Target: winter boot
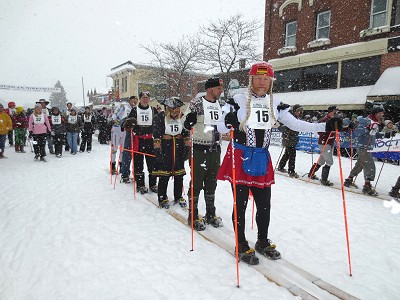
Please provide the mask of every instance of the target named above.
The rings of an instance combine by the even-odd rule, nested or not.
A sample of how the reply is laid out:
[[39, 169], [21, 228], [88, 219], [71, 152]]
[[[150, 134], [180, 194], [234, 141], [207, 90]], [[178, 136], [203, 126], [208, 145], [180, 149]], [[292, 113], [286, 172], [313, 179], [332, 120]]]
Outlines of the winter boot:
[[389, 196], [390, 196], [394, 198], [398, 198], [396, 199], [400, 198], [399, 188], [393, 187], [392, 188], [390, 192], [389, 191]]
[[137, 187], [137, 189], [139, 192], [139, 193], [143, 195], [144, 194], [148, 193], [148, 191], [147, 187], [143, 186], [139, 186], [141, 187]]
[[24, 146], [22, 145], [20, 145], [20, 152], [22, 153], [26, 153], [25, 149], [24, 151]]
[[181, 198], [174, 200], [175, 205], [177, 203], [183, 208], [187, 207], [187, 205], [186, 201], [183, 197], [179, 197]]
[[152, 185], [154, 186], [150, 186], [150, 188], [151, 192], [156, 193], [158, 192], [158, 186], [156, 185]]
[[325, 165], [322, 169], [321, 179], [320, 181], [322, 185], [329, 186], [333, 186], [333, 182], [332, 184], [328, 179], [330, 168], [330, 166]]
[[365, 194], [372, 196], [376, 196], [380, 195], [376, 192], [374, 188], [372, 188], [371, 184], [366, 183], [363, 187], [362, 191], [364, 195]]
[[20, 146], [19, 145], [15, 145], [15, 151], [16, 153], [20, 153], [21, 151], [20, 150]]
[[37, 160], [39, 159], [39, 155], [35, 155], [34, 160], [38, 161]]
[[[308, 174], [308, 177], [314, 180], [318, 180], [318, 178], [315, 174], [320, 168], [321, 166], [319, 164], [315, 163], [314, 164], [311, 168]], [[315, 166], [315, 171], [314, 169]], [[314, 170], [314, 174], [313, 172]], [[312, 177], [311, 175], [312, 173]]]
[[131, 181], [129, 177], [128, 175], [128, 177], [122, 176], [121, 177], [121, 181], [119, 182], [124, 183], [128, 184], [132, 182]]
[[212, 225], [212, 226], [216, 228], [221, 227], [223, 227], [222, 219], [220, 217], [214, 216], [207, 216], [206, 214], [205, 220], [206, 224]]
[[44, 157], [40, 157], [40, 161], [44, 162], [48, 162], [47, 161]]
[[5, 157], [2, 151], [0, 149], [0, 159], [6, 158]]
[[[206, 227], [205, 222], [203, 218], [195, 218], [194, 220], [194, 224], [193, 226], [194, 230], [199, 231], [204, 231]], [[188, 225], [191, 226], [191, 219], [189, 214]]]
[[246, 242], [238, 243], [238, 252], [239, 260], [244, 262], [250, 265], [255, 265], [259, 264], [259, 260], [257, 256], [255, 254], [255, 250], [249, 247], [247, 240]]
[[170, 208], [169, 200], [167, 199], [161, 199], [163, 200], [159, 201], [159, 208], [168, 209]]
[[353, 178], [351, 177], [349, 177], [345, 179], [344, 184], [345, 187], [356, 188], [357, 190], [358, 186], [353, 182]]
[[284, 167], [280, 167], [279, 165], [277, 169], [279, 172], [286, 173], [287, 171], [288, 170], [284, 169]]
[[116, 175], [117, 171], [116, 170], [116, 162], [112, 162], [111, 167], [111, 173], [112, 175]]
[[255, 245], [255, 250], [259, 253], [268, 258], [272, 260], [276, 260], [281, 258], [280, 251], [279, 253], [276, 249], [276, 245], [271, 242], [271, 240], [267, 239], [258, 239]]
[[289, 177], [294, 178], [299, 178], [299, 175], [295, 172], [294, 171], [292, 172], [287, 173], [289, 174]]

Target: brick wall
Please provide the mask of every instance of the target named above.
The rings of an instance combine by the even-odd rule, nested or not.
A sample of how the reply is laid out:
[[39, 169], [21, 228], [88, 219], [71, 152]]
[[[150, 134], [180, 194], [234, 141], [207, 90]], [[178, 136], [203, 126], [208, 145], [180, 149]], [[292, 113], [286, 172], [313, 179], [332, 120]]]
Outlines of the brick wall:
[[381, 74], [382, 74], [384, 70], [390, 67], [399, 66], [400, 66], [400, 52], [391, 52], [393, 53], [389, 53], [382, 55], [381, 60], [381, 70], [380, 68]]

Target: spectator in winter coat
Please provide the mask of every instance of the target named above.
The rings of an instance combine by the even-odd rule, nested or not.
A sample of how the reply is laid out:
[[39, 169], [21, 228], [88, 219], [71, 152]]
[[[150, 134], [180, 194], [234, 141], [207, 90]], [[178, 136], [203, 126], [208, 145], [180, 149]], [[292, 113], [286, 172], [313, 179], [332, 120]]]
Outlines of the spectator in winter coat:
[[[16, 106], [15, 102], [9, 102], [7, 112], [11, 118], [16, 114]], [[14, 134], [13, 130], [14, 129], [10, 130], [8, 134], [9, 146], [13, 146], [14, 145], [13, 132]]]
[[80, 145], [80, 152], [84, 152], [86, 147], [88, 153], [90, 153], [92, 149], [92, 136], [94, 132], [95, 126], [95, 119], [93, 115], [90, 110], [90, 107], [86, 106], [85, 111], [82, 115], [83, 128], [82, 130], [81, 137], [82, 139]]
[[395, 136], [399, 131], [396, 125], [390, 120], [385, 120], [384, 123], [385, 126], [384, 127], [382, 130], [382, 133], [384, 133], [384, 137], [386, 138], [390, 138]]
[[[318, 146], [321, 151], [320, 157], [318, 162], [313, 164], [308, 174], [311, 179], [318, 179], [315, 174], [323, 165], [321, 179], [320, 181], [322, 185], [329, 186], [334, 185], [328, 179], [330, 168], [333, 164], [333, 150], [335, 138], [334, 132], [319, 132]], [[327, 115], [319, 120], [319, 122], [323, 123], [328, 121], [333, 118], [337, 111], [337, 106], [329, 106]]]
[[80, 117], [78, 116], [75, 108], [71, 108], [70, 114], [67, 118], [66, 130], [67, 132], [67, 140], [71, 150], [71, 154], [75, 155], [77, 152], [77, 145], [78, 137], [80, 130], [82, 127], [82, 122]]
[[40, 160], [45, 162], [46, 150], [45, 152], [46, 138], [47, 134], [51, 132], [51, 126], [48, 119], [47, 115], [42, 112], [42, 104], [36, 104], [34, 111], [31, 115], [29, 119], [29, 123], [28, 127], [29, 133], [29, 138], [33, 138], [35, 157], [34, 159], [37, 160], [40, 158]]
[[24, 108], [19, 106], [20, 107], [16, 107], [16, 111], [15, 115], [12, 116], [13, 125], [15, 137], [15, 152], [25, 153], [24, 147], [26, 142], [26, 137], [28, 125], [28, 120], [29, 120], [25, 113]]
[[51, 133], [53, 140], [55, 151], [56, 157], [61, 158], [62, 154], [62, 149], [66, 139], [66, 118], [60, 111], [58, 107], [53, 107], [51, 116], [49, 120], [50, 120], [52, 130]]
[[165, 108], [165, 112], [163, 111], [155, 116], [153, 124], [154, 150], [156, 157], [155, 169], [152, 175], [159, 176], [158, 189], [158, 199], [160, 207], [167, 209], [169, 208], [169, 201], [167, 195], [167, 189], [169, 178], [173, 175], [174, 183], [174, 202], [179, 204], [182, 207], [186, 207], [186, 202], [182, 195], [183, 177], [186, 173], [184, 167], [184, 163], [188, 156], [190, 148], [189, 131], [183, 127], [180, 107], [184, 104], [178, 97], [171, 97], [160, 102]]
[[0, 102], [0, 159], [5, 158], [4, 154], [5, 146], [5, 142], [7, 135], [12, 128], [13, 128], [12, 121], [10, 117], [4, 110], [4, 106]]
[[[282, 146], [285, 147], [285, 152], [280, 161], [278, 167], [278, 171], [284, 172], [286, 171], [284, 168], [288, 160], [289, 161], [288, 168], [288, 173], [290, 177], [298, 178], [299, 177], [295, 170], [296, 150], [296, 146], [299, 140], [298, 136], [299, 132], [290, 129], [286, 126], [280, 126], [279, 129], [282, 133]], [[293, 106], [292, 114], [296, 118], [300, 120], [303, 112], [303, 108], [297, 104]]]
[[98, 139], [100, 144], [107, 144], [107, 135], [108, 137], [107, 130], [107, 121], [108, 123], [107, 116], [106, 107], [103, 107], [103, 108], [98, 118], [98, 126], [99, 132]]
[[353, 182], [353, 178], [357, 176], [362, 170], [364, 173], [364, 177], [365, 183], [362, 190], [363, 193], [373, 196], [377, 196], [379, 194], [371, 187], [371, 181], [374, 181], [376, 170], [375, 163], [371, 153], [367, 150], [372, 150], [375, 143], [375, 139], [383, 137], [383, 133], [379, 133], [379, 127], [383, 122], [384, 109], [380, 106], [377, 106], [372, 109], [372, 113], [365, 118], [360, 118], [358, 126], [354, 132], [353, 136], [355, 139], [355, 147], [357, 148], [358, 160], [343, 184], [347, 187], [357, 187]]

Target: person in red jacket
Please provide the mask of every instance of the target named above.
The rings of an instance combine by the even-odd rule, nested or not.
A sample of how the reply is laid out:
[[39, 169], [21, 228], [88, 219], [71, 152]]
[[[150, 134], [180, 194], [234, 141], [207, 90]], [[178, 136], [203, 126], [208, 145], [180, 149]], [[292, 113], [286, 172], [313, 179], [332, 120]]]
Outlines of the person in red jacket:
[[17, 107], [16, 108], [16, 113], [11, 117], [13, 124], [15, 139], [15, 152], [20, 153], [25, 153], [24, 147], [26, 142], [26, 137], [28, 125], [28, 117], [26, 116], [24, 108], [20, 106], [19, 106]]
[[[322, 185], [329, 186], [334, 185], [328, 179], [330, 168], [333, 164], [333, 150], [335, 138], [335, 135], [328, 132], [319, 132], [318, 146], [321, 151], [321, 155], [318, 162], [313, 164], [308, 174], [311, 179], [318, 179], [315, 173], [323, 166], [322, 170], [321, 179], [320, 181]], [[320, 123], [323, 123], [334, 117], [337, 112], [337, 106], [329, 106], [327, 115], [319, 120]]]

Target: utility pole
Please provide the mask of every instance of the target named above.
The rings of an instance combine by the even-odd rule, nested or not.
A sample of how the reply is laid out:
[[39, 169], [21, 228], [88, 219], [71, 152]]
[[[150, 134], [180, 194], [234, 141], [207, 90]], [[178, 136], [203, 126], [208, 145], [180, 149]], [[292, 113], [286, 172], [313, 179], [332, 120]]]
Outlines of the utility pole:
[[82, 77], [82, 86], [83, 100], [84, 107], [86, 107], [85, 101], [84, 88], [83, 75]]

